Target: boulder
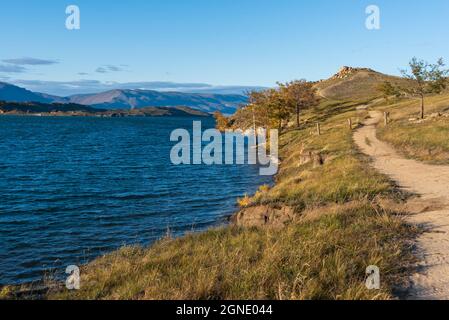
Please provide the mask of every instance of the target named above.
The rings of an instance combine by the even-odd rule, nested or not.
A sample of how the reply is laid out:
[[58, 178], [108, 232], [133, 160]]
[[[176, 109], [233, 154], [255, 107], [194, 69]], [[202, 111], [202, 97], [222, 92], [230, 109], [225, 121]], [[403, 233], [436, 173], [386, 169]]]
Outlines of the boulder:
[[324, 163], [324, 158], [320, 152], [315, 152], [310, 151], [306, 152], [301, 153], [298, 166], [302, 166], [304, 165], [312, 162], [314, 168], [317, 167], [322, 166]]
[[277, 207], [267, 206], [256, 206], [254, 207], [249, 207], [243, 209], [231, 218], [231, 221], [236, 225], [242, 227], [265, 227], [282, 228], [288, 223], [292, 221], [296, 215], [294, 209], [290, 207], [286, 206]]

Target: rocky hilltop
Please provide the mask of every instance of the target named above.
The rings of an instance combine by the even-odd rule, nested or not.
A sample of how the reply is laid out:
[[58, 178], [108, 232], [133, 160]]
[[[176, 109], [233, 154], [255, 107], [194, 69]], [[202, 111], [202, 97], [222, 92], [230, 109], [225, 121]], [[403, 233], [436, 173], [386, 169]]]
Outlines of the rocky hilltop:
[[364, 72], [377, 73], [377, 72], [371, 69], [367, 68], [357, 68], [346, 66], [344, 66], [340, 68], [340, 69], [337, 73], [330, 78], [330, 80], [341, 79], [346, 79], [354, 75], [359, 72]]
[[371, 100], [379, 97], [379, 93], [377, 89], [380, 84], [387, 81], [398, 87], [410, 86], [408, 80], [402, 78], [381, 73], [369, 68], [361, 68], [346, 66], [342, 66], [338, 72], [327, 79], [317, 82], [315, 86], [322, 97], [332, 100], [336, 100], [340, 101], [349, 99], [354, 100]]

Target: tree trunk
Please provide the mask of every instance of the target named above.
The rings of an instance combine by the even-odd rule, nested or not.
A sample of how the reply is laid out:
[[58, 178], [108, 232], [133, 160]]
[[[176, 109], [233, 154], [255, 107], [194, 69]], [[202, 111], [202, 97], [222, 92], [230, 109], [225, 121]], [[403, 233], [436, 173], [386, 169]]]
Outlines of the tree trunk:
[[422, 95], [421, 98], [421, 119], [424, 119], [425, 115], [425, 111], [424, 100], [424, 95]]
[[298, 105], [296, 107], [296, 118], [297, 126], [299, 129], [300, 125], [300, 109]]
[[254, 106], [252, 110], [253, 120], [253, 127], [255, 138], [256, 149], [256, 153], [258, 153], [258, 136], [256, 124], [256, 120], [254, 110]]

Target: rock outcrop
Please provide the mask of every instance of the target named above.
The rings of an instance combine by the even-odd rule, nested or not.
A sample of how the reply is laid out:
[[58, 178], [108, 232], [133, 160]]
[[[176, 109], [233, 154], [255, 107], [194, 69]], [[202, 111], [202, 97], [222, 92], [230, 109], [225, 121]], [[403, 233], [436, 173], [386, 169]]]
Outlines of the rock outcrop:
[[332, 77], [330, 78], [333, 79], [345, 79], [355, 74], [356, 73], [361, 71], [374, 72], [372, 69], [366, 68], [355, 68], [347, 66], [343, 66], [339, 71], [339, 72]]
[[291, 207], [286, 206], [278, 207], [264, 206], [259, 206], [249, 207], [243, 209], [232, 217], [231, 220], [235, 225], [242, 227], [265, 227], [282, 228], [288, 223], [292, 221], [296, 215], [294, 209]]

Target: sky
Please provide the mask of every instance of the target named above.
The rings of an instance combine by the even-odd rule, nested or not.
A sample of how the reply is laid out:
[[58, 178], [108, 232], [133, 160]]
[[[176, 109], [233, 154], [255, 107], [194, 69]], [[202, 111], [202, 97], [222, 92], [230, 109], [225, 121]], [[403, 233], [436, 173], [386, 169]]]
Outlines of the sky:
[[[64, 95], [75, 93], [101, 91], [113, 87], [194, 90], [231, 86], [274, 86], [278, 81], [283, 82], [298, 79], [317, 80], [330, 77], [342, 66], [369, 67], [384, 73], [395, 74], [414, 56], [433, 62], [441, 56], [449, 61], [449, 1], [445, 0], [191, 0], [135, 0], [121, 1], [99, 0], [0, 0], [0, 81], [10, 82], [35, 91]], [[66, 29], [66, 8], [71, 4], [80, 8], [80, 30]], [[380, 8], [380, 29], [370, 31], [365, 25], [368, 15], [365, 11], [370, 4]]]

